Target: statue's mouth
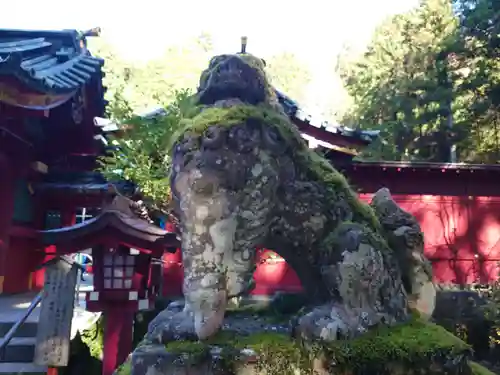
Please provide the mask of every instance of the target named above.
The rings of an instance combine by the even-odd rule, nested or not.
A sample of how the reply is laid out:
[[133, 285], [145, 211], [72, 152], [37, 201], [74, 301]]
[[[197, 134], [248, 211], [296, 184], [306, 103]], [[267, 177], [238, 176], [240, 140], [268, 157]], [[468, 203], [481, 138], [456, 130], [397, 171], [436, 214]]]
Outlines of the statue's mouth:
[[228, 99], [239, 99], [243, 102], [254, 105], [264, 102], [266, 99], [266, 90], [264, 78], [259, 76], [259, 72], [239, 59], [234, 57], [222, 62], [215, 68], [210, 73], [206, 80], [200, 86], [198, 92], [198, 99], [200, 104], [207, 105], [211, 105], [218, 101]]

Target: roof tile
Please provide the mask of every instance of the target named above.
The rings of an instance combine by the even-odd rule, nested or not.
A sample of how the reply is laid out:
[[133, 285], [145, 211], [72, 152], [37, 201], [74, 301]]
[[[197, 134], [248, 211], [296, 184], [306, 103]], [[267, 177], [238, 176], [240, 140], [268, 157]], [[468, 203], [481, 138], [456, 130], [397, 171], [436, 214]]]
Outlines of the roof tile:
[[379, 135], [380, 131], [376, 130], [369, 130], [353, 129], [340, 125], [331, 124], [328, 122], [318, 118], [313, 117], [305, 112], [294, 100], [277, 90], [275, 90], [277, 96], [280, 103], [283, 107], [286, 114], [292, 118], [296, 118], [301, 121], [305, 122], [309, 125], [327, 132], [338, 134], [345, 137], [358, 139], [367, 143], [368, 144], [374, 141]]
[[84, 37], [74, 30], [54, 31], [40, 31], [0, 29], [0, 75], [7, 75], [14, 76], [29, 87], [40, 92], [55, 94], [73, 92], [91, 80], [94, 74], [98, 73], [104, 62], [102, 59], [91, 56], [87, 49], [80, 44]]

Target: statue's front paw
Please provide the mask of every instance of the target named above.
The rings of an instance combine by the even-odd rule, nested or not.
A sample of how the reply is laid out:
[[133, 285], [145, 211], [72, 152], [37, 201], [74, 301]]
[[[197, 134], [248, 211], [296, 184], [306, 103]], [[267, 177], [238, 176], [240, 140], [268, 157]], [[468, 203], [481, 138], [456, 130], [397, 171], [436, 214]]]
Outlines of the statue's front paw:
[[198, 340], [195, 330], [193, 313], [184, 309], [179, 306], [174, 306], [170, 305], [153, 319], [149, 324], [148, 331], [145, 337], [146, 340], [152, 343], [159, 343], [164, 344], [172, 341], [181, 340]]

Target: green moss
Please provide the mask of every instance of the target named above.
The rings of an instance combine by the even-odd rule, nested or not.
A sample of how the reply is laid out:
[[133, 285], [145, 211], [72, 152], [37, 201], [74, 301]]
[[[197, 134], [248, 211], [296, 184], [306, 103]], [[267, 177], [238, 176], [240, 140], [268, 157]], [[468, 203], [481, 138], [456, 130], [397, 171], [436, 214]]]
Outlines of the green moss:
[[265, 67], [262, 59], [259, 58], [251, 54], [243, 53], [245, 54], [238, 54], [237, 56], [247, 63], [247, 64], [255, 69], [259, 72], [261, 76], [265, 76]]
[[486, 368], [479, 364], [475, 362], [471, 361], [469, 361], [469, 365], [470, 365], [472, 371], [472, 375], [495, 375], [495, 374]]
[[295, 160], [302, 169], [308, 172], [310, 179], [324, 182], [330, 189], [333, 197], [339, 197], [339, 199], [346, 199], [353, 210], [355, 216], [353, 220], [366, 223], [376, 231], [380, 231], [380, 224], [373, 210], [370, 206], [359, 199], [357, 195], [351, 188], [345, 177], [339, 172], [323, 157], [316, 152], [308, 148], [296, 127], [291, 124], [288, 118], [278, 113], [265, 105], [256, 106], [246, 105], [238, 105], [228, 108], [219, 108], [211, 107], [206, 109], [193, 118], [185, 119], [172, 139], [171, 150], [175, 143], [186, 134], [202, 135], [208, 128], [214, 125], [231, 126], [244, 123], [250, 119], [258, 120], [266, 126], [275, 128], [289, 145], [291, 150], [296, 155]]
[[308, 372], [310, 368], [309, 356], [305, 348], [298, 344], [287, 335], [276, 333], [264, 332], [246, 336], [240, 336], [227, 332], [222, 332], [217, 335], [206, 342], [207, 345], [214, 346], [222, 348], [222, 355], [224, 366], [227, 368], [232, 369], [239, 360], [239, 352], [244, 349], [252, 349], [257, 355], [258, 359], [256, 365], [257, 370], [266, 373], [270, 375], [275, 374], [289, 375], [296, 374], [298, 369], [302, 372]]
[[357, 195], [350, 186], [345, 176], [333, 167], [330, 162], [313, 150], [307, 148], [297, 153], [302, 165], [306, 166], [311, 174], [311, 178], [318, 181], [323, 181], [329, 188], [332, 196], [342, 199], [346, 199], [352, 209], [354, 214], [353, 221], [365, 223], [369, 225], [374, 231], [379, 232], [381, 228], [379, 221], [373, 209], [367, 204], [359, 199]]
[[336, 342], [323, 348], [331, 352], [337, 359], [338, 363], [348, 367], [363, 367], [379, 363], [395, 361], [410, 362], [414, 363], [420, 360], [428, 360], [433, 354], [440, 353], [455, 354], [469, 349], [468, 345], [439, 326], [419, 319], [413, 318], [410, 322], [392, 327], [382, 327], [353, 340]]
[[93, 326], [86, 330], [81, 333], [81, 339], [84, 344], [88, 346], [91, 356], [98, 359], [102, 359], [103, 354], [104, 340], [104, 333], [103, 329], [104, 325], [104, 318], [103, 315]]
[[254, 106], [242, 104], [233, 106], [229, 108], [208, 107], [191, 118], [187, 118], [182, 120], [179, 128], [171, 138], [171, 142], [170, 149], [172, 149], [174, 144], [186, 134], [202, 135], [209, 127], [216, 125], [229, 127], [235, 125], [244, 123], [249, 119], [255, 119], [267, 125], [276, 127], [282, 136], [289, 139], [292, 134], [288, 129], [289, 127], [287, 123], [288, 119], [264, 105]]
[[183, 363], [194, 364], [198, 363], [202, 361], [207, 358], [210, 354], [210, 348], [207, 344], [202, 342], [186, 341], [173, 341], [166, 344], [166, 350], [170, 353], [178, 356], [182, 358]]
[[132, 370], [130, 362], [127, 361], [120, 366], [116, 372], [116, 375], [130, 375]]
[[[247, 336], [239, 336], [229, 332], [221, 332], [206, 342], [194, 342], [180, 341], [168, 344], [167, 349], [172, 350], [176, 353], [195, 354], [200, 359], [199, 353], [208, 353], [210, 346], [221, 347], [226, 355], [225, 363], [230, 366], [236, 362], [235, 352], [245, 348], [254, 350], [258, 355], [257, 367], [264, 370], [269, 374], [292, 374], [296, 370], [302, 370], [306, 373], [311, 371], [311, 358], [327, 358], [334, 361], [337, 368], [356, 372], [388, 365], [392, 363], [399, 363], [403, 365], [421, 365], [425, 367], [436, 354], [452, 355], [459, 354], [470, 349], [468, 345], [439, 326], [414, 317], [410, 322], [392, 327], [383, 327], [372, 331], [356, 339], [346, 341], [342, 340], [331, 343], [315, 343], [307, 348], [287, 335], [276, 333], [260, 333]], [[477, 373], [483, 375], [489, 373]]]

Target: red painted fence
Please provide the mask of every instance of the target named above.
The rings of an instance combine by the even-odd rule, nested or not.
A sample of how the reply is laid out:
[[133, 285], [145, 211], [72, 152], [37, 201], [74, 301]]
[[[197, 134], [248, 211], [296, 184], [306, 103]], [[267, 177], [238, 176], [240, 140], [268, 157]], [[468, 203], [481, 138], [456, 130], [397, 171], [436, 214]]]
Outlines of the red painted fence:
[[[500, 197], [471, 197], [424, 195], [392, 195], [399, 205], [417, 217], [425, 236], [425, 252], [433, 265], [435, 282], [460, 284], [473, 283], [486, 283], [497, 278], [499, 270], [497, 264], [500, 260]], [[301, 290], [301, 285], [297, 276], [284, 260], [270, 250], [259, 251], [259, 262], [254, 275], [256, 286], [253, 295], [269, 295], [279, 291], [296, 292]], [[175, 254], [165, 255], [163, 295], [168, 296], [181, 295], [183, 274], [179, 251]], [[363, 194], [359, 197], [366, 201], [370, 201], [372, 194]]]

